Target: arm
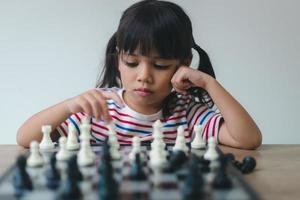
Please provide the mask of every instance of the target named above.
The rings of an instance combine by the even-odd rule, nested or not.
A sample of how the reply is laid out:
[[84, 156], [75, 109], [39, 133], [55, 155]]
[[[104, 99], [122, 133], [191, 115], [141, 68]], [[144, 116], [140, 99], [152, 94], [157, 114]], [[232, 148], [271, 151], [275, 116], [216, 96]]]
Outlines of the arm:
[[56, 128], [58, 126], [65, 121], [68, 117], [74, 113], [85, 112], [89, 116], [93, 116], [97, 118], [97, 119], [102, 118], [107, 122], [111, 120], [108, 110], [106, 102], [107, 99], [113, 99], [121, 106], [123, 106], [123, 102], [115, 92], [105, 91], [101, 91], [96, 89], [92, 89], [82, 94], [57, 104], [46, 109], [34, 115], [27, 120], [19, 129], [17, 133], [17, 143], [22, 146], [29, 147], [31, 141], [35, 140], [39, 141], [42, 139], [41, 126], [44, 125], [51, 125], [53, 129], [51, 135], [52, 139], [56, 139], [60, 136]]
[[[24, 122], [24, 123], [19, 129], [17, 133], [17, 143], [22, 146], [27, 148], [28, 147], [29, 147], [30, 142], [34, 140], [39, 141], [42, 139], [41, 127], [46, 124], [52, 126], [52, 129], [57, 127], [58, 126], [69, 117], [72, 113], [68, 110], [66, 105], [68, 101], [64, 101], [60, 103], [59, 103], [40, 112], [34, 115]], [[58, 137], [59, 133], [55, 130], [53, 130], [51, 134], [51, 138], [54, 139]]]
[[223, 117], [224, 121], [221, 126], [219, 132], [219, 142], [222, 144], [238, 148], [250, 149], [254, 149], [260, 146], [262, 141], [262, 137], [259, 129], [252, 118], [247, 112], [216, 80], [212, 77], [200, 71], [191, 68], [185, 67], [180, 67], [174, 75], [172, 79], [172, 83], [175, 89], [179, 92], [183, 92], [187, 89], [192, 86], [202, 87], [207, 91], [214, 102], [219, 109]]

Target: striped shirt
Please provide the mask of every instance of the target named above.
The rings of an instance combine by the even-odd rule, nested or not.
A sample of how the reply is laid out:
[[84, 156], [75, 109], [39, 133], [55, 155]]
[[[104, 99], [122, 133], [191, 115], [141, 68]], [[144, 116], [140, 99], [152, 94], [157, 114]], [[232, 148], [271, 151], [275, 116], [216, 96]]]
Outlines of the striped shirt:
[[[116, 128], [117, 137], [120, 144], [131, 144], [131, 141], [134, 136], [138, 136], [141, 138], [152, 135], [153, 129], [153, 125], [156, 120], [161, 120], [163, 127], [163, 138], [166, 143], [175, 143], [177, 133], [177, 129], [181, 124], [184, 128], [186, 133], [185, 136], [187, 142], [190, 142], [193, 138], [193, 125], [200, 124], [204, 126], [204, 130], [202, 134], [202, 138], [207, 141], [209, 137], [213, 136], [213, 137], [217, 138], [220, 126], [223, 120], [221, 114], [214, 109], [211, 109], [205, 106], [197, 104], [197, 103], [191, 95], [181, 95], [175, 106], [172, 114], [167, 118], [163, 118], [162, 114], [162, 110], [154, 114], [148, 115], [142, 114], [135, 111], [126, 105], [122, 109], [113, 99], [107, 100], [108, 109]], [[91, 143], [100, 143], [105, 140], [109, 133], [108, 129], [102, 120], [98, 121], [94, 118], [91, 119]], [[67, 136], [68, 130], [68, 123], [72, 123], [75, 127], [79, 136], [80, 132], [81, 119], [86, 115], [82, 112], [80, 112], [72, 115], [64, 122], [56, 128], [61, 135]], [[123, 100], [123, 89], [117, 89], [118, 94]]]

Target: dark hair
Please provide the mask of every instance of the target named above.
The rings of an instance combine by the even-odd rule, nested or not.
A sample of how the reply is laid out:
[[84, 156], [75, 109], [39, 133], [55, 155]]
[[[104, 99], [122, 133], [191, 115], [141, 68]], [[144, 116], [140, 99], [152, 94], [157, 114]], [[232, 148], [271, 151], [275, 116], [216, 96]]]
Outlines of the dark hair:
[[[149, 55], [154, 48], [160, 56], [160, 57], [168, 59], [179, 59], [181, 63], [185, 63], [187, 61], [192, 59], [192, 47], [198, 52], [200, 59], [198, 70], [208, 74], [215, 78], [215, 75], [209, 58], [206, 52], [196, 44], [193, 37], [191, 21], [181, 7], [171, 2], [152, 0], [144, 0], [134, 4], [125, 10], [120, 20], [118, 29], [109, 40], [106, 51], [105, 64], [102, 72], [98, 80], [96, 87], [121, 87], [120, 76], [118, 69], [118, 53], [117, 48], [121, 51], [133, 53], [138, 47], [142, 55]], [[188, 92], [197, 98], [199, 102], [208, 106], [211, 107], [215, 104], [204, 89], [196, 87], [188, 88]], [[165, 99], [163, 110], [164, 117], [170, 116], [173, 103], [178, 100], [178, 93], [174, 91]]]

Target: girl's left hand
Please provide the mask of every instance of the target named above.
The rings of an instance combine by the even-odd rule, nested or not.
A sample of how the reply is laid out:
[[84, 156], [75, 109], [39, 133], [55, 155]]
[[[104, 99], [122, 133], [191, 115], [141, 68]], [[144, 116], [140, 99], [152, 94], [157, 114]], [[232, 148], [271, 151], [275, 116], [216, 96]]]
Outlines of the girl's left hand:
[[180, 66], [173, 76], [171, 80], [172, 85], [175, 90], [180, 93], [185, 93], [187, 89], [188, 89], [191, 87], [200, 87], [204, 89], [205, 89], [208, 77], [210, 77], [209, 75], [200, 71], [196, 69], [191, 68], [186, 66]]

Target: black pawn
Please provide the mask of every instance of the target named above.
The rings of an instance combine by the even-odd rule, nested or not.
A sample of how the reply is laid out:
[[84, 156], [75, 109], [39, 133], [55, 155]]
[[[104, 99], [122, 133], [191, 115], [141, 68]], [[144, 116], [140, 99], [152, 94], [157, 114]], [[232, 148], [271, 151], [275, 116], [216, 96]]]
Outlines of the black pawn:
[[74, 158], [69, 160], [68, 161], [67, 174], [67, 178], [63, 184], [60, 192], [57, 198], [59, 200], [78, 200], [82, 198], [82, 194], [79, 187], [78, 182], [80, 181], [80, 177], [77, 170], [76, 171], [76, 167], [78, 168], [77, 162]]
[[118, 184], [115, 179], [114, 176], [114, 170], [112, 166], [110, 152], [109, 150], [110, 148], [108, 144], [107, 140], [106, 140], [103, 145], [103, 152], [100, 167], [99, 165], [98, 171], [100, 175], [99, 178], [98, 190], [99, 198], [101, 200], [115, 200], [119, 199], [118, 188]]
[[256, 166], [256, 162], [254, 158], [250, 156], [246, 156], [243, 160], [241, 167], [242, 174], [243, 172], [244, 174], [252, 172]]
[[59, 172], [56, 167], [56, 159], [55, 154], [53, 154], [50, 159], [50, 165], [47, 171], [46, 170], [47, 187], [53, 190], [57, 189], [59, 185], [60, 181], [60, 177], [61, 179]]
[[212, 184], [213, 186], [213, 188], [220, 189], [228, 189], [232, 188], [232, 182], [229, 178], [226, 172], [227, 164], [227, 158], [223, 156], [222, 156], [219, 158], [220, 166], [217, 172]]
[[190, 165], [188, 173], [183, 190], [183, 198], [184, 200], [188, 200], [201, 199], [202, 194], [203, 196], [203, 191], [204, 181], [203, 177], [198, 167], [199, 161], [199, 160], [196, 155], [192, 155], [191, 162], [190, 160]]
[[163, 170], [166, 172], [174, 172], [181, 168], [184, 163], [185, 163], [187, 159], [187, 155], [185, 154], [186, 153], [180, 150], [176, 150], [175, 152], [174, 150], [170, 156], [170, 160], [167, 167], [165, 167], [167, 168]]
[[26, 157], [23, 155], [21, 155], [17, 158], [16, 165], [15, 173], [13, 177], [13, 183], [15, 190], [15, 196], [18, 197], [22, 196], [24, 191], [28, 190], [29, 191], [33, 190], [33, 185], [29, 175], [26, 170]]
[[133, 164], [132, 165], [130, 173], [130, 179], [133, 180], [142, 181], [147, 179], [145, 172], [143, 170], [141, 162], [140, 155], [141, 154], [137, 153], [135, 155], [135, 159]]

